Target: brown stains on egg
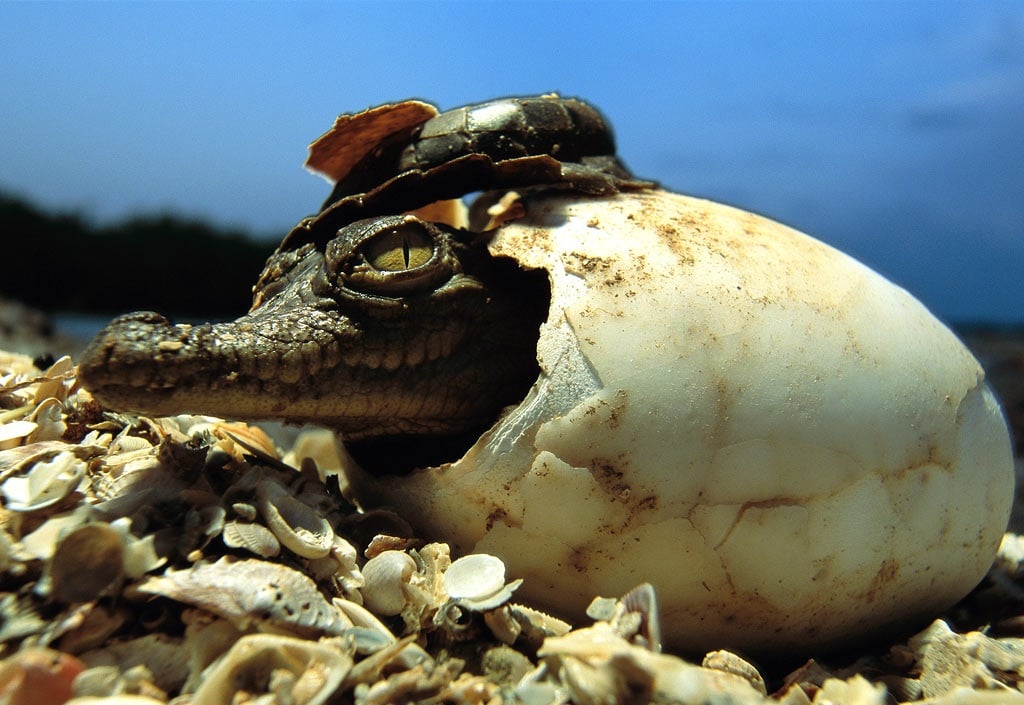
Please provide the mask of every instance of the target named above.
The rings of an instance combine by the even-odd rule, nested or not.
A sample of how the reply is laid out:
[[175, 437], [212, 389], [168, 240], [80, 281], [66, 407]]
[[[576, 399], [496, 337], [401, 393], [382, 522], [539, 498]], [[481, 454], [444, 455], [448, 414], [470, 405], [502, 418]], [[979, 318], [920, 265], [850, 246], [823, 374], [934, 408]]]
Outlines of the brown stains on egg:
[[600, 487], [613, 501], [624, 502], [629, 501], [632, 491], [629, 483], [625, 481], [625, 474], [619, 466], [627, 460], [621, 456], [615, 461], [597, 459], [590, 468], [591, 476]]
[[571, 273], [578, 274], [591, 274], [595, 272], [606, 272], [615, 266], [615, 262], [608, 258], [604, 258], [577, 251], [571, 251], [562, 256], [566, 266], [566, 270]]
[[888, 559], [881, 564], [863, 596], [864, 601], [871, 604], [881, 595], [889, 594], [890, 590], [889, 586], [898, 580], [899, 570], [899, 565], [897, 561], [893, 559]]

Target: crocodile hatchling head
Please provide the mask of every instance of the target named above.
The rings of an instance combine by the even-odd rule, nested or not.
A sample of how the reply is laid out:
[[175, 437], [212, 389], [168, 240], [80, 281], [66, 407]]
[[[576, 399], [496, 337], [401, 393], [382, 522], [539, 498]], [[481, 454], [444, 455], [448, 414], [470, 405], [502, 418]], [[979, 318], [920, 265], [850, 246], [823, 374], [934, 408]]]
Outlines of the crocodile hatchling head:
[[545, 274], [521, 270], [511, 258], [493, 258], [486, 250], [488, 236], [407, 214], [417, 208], [479, 190], [546, 187], [591, 194], [609, 194], [650, 184], [633, 180], [616, 158], [610, 130], [598, 112], [580, 100], [542, 97], [499, 100], [438, 114], [434, 107], [412, 100], [344, 116], [312, 146], [308, 166], [333, 178], [337, 184], [318, 216], [302, 220], [285, 238], [256, 283], [252, 311], [232, 323], [175, 326], [158, 313], [130, 313], [111, 322], [85, 351], [78, 370], [84, 385], [108, 406], [158, 415], [192, 412], [235, 418], [314, 422], [341, 430], [349, 442], [372, 438], [429, 439], [415, 446], [421, 454], [429, 444], [443, 455], [449, 442], [462, 450], [510, 404], [520, 401], [537, 377], [536, 340], [549, 303]]

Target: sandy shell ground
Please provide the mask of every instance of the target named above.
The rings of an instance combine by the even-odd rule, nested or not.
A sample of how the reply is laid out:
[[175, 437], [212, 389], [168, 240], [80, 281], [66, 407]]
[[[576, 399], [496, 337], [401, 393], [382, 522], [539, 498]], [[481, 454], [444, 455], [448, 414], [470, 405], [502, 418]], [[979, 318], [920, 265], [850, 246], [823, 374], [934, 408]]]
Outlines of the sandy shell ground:
[[[496, 559], [480, 555], [453, 562], [447, 546], [419, 541], [401, 517], [386, 511], [361, 512], [346, 500], [338, 471], [346, 456], [330, 433], [257, 427], [201, 417], [141, 418], [103, 409], [77, 386], [72, 361], [67, 357], [39, 370], [26, 355], [0, 353], [0, 703], [43, 705], [50, 703], [266, 703], [312, 705], [319, 703], [647, 703], [1024, 703], [1024, 538], [1008, 532], [989, 576], [960, 604], [917, 632], [840, 654], [806, 654], [749, 661], [731, 652], [677, 655], [658, 652], [656, 609], [645, 589], [593, 601], [590, 623], [570, 625], [516, 601], [516, 581]], [[1024, 338], [978, 334], [968, 339], [985, 365], [1015, 424], [1021, 424], [1024, 401]], [[1011, 529], [1021, 530], [1023, 513], [1016, 511]]]

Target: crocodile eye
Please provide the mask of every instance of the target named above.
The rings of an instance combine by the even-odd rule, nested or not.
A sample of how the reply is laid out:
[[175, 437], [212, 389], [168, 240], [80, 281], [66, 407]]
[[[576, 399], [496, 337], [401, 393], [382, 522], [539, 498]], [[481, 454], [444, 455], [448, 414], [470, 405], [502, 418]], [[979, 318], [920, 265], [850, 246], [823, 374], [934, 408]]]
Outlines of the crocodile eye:
[[[437, 226], [412, 216], [382, 218], [357, 225], [350, 238], [339, 238], [339, 250], [347, 250], [343, 256], [338, 250], [340, 265], [337, 271], [343, 285], [354, 292], [386, 297], [396, 297], [429, 292], [450, 279], [457, 272], [458, 267], [445, 231]], [[335, 259], [329, 246], [328, 259]]]
[[396, 272], [413, 269], [426, 265], [434, 255], [435, 243], [422, 230], [408, 227], [397, 227], [378, 234], [362, 246], [362, 254], [368, 264], [379, 272]]

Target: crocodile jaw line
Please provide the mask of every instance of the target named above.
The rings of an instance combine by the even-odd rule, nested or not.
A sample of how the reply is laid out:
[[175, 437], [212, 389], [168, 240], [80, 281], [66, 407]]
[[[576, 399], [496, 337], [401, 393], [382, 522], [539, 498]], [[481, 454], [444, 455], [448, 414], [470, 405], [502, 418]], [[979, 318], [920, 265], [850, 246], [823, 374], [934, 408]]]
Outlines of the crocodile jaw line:
[[[340, 416], [342, 410], [335, 408], [330, 414], [323, 403], [300, 394], [320, 375], [341, 376], [347, 371], [339, 366], [342, 348], [332, 334], [315, 325], [321, 311], [297, 311], [286, 319], [249, 315], [229, 324], [174, 325], [158, 314], [142, 312], [120, 317], [109, 323], [85, 352], [79, 373], [84, 383], [101, 402], [112, 407], [160, 415], [198, 413], [245, 418], [307, 418]], [[289, 336], [292, 344], [281, 346]], [[307, 342], [297, 343], [302, 336]]]

